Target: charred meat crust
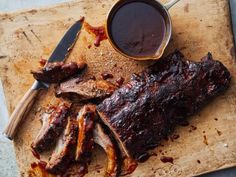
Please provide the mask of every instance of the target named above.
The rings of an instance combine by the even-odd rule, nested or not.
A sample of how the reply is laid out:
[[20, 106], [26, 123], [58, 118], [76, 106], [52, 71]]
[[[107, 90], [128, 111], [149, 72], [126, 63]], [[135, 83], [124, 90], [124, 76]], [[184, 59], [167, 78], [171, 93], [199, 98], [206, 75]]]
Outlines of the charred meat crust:
[[212, 57], [210, 53], [199, 62], [195, 62], [184, 59], [184, 55], [177, 51], [172, 54], [162, 59], [142, 72], [138, 75], [133, 75], [129, 83], [114, 92], [112, 96], [106, 99], [96, 107], [102, 120], [111, 130], [119, 142], [124, 148], [126, 152], [136, 159], [143, 154], [149, 149], [157, 146], [160, 140], [171, 132], [176, 124], [197, 111], [211, 99], [224, 91], [229, 87], [230, 81], [230, 74], [226, 67], [220, 62], [212, 59]]
[[47, 83], [58, 83], [82, 71], [86, 66], [86, 64], [81, 62], [82, 63], [78, 63], [78, 64], [74, 62], [69, 63], [59, 62], [49, 62], [43, 68], [36, 71], [31, 71], [31, 73], [36, 80], [41, 81]]
[[108, 81], [100, 80], [91, 80], [93, 79], [83, 81], [79, 78], [74, 78], [62, 83], [57, 87], [56, 92], [56, 97], [61, 97], [65, 99], [69, 100], [73, 102], [78, 102], [92, 100], [100, 100], [105, 98], [111, 95], [117, 88], [115, 85]]
[[94, 142], [103, 148], [107, 156], [107, 164], [104, 177], [114, 177], [118, 176], [119, 172], [119, 165], [116, 148], [109, 136], [105, 133], [102, 127], [98, 122], [97, 124], [96, 122], [95, 127], [93, 132]]
[[95, 108], [97, 108], [93, 105], [85, 105], [80, 111], [77, 117], [78, 124], [79, 130], [77, 138], [77, 144], [75, 158], [76, 161], [86, 163], [86, 162], [90, 162], [91, 154], [92, 150], [94, 146], [93, 136], [94, 122], [96, 118], [96, 112]]
[[56, 149], [53, 153], [46, 167], [46, 170], [54, 174], [61, 174], [65, 172], [72, 161], [74, 160], [75, 154], [76, 145], [77, 141], [78, 125], [77, 121], [70, 118], [69, 117], [68, 122], [66, 128], [64, 132], [63, 136], [61, 136], [57, 143], [57, 145]]
[[49, 114], [44, 113], [42, 118], [43, 124], [36, 138], [32, 144], [31, 145], [32, 149], [37, 152], [41, 152], [47, 150], [49, 150], [55, 143], [57, 139], [60, 135], [64, 129], [66, 125], [69, 111], [69, 107], [63, 104], [63, 105], [56, 107], [55, 110], [51, 111], [53, 112]]

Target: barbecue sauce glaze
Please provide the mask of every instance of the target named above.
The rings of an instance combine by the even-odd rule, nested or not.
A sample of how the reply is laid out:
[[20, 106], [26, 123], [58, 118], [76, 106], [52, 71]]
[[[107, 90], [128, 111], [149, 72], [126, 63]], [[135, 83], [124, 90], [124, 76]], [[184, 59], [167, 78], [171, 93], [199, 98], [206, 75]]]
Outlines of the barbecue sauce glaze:
[[151, 5], [147, 3], [143, 2], [132, 2], [122, 5], [114, 14], [111, 24], [111, 33], [112, 39], [116, 46], [118, 48], [125, 53], [132, 56], [150, 56], [154, 55], [160, 46], [164, 38], [165, 34], [165, 22], [163, 17], [158, 9]]

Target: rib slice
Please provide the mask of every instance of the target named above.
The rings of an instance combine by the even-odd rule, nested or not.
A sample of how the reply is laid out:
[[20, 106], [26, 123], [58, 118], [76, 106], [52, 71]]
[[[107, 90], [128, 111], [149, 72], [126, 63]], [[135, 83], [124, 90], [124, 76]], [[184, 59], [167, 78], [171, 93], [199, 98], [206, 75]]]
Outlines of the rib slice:
[[100, 100], [105, 98], [111, 95], [117, 88], [115, 85], [108, 81], [102, 80], [94, 80], [90, 79], [90, 80], [83, 81], [79, 78], [74, 78], [62, 83], [61, 83], [57, 89], [56, 90], [56, 96], [59, 97], [69, 100], [73, 102], [78, 102], [90, 100]]
[[82, 62], [77, 64], [78, 63], [72, 62], [68, 63], [60, 62], [49, 62], [42, 68], [36, 71], [31, 71], [31, 73], [36, 80], [41, 81], [47, 83], [58, 83], [82, 71], [86, 66], [86, 64]]
[[46, 170], [54, 174], [63, 174], [67, 169], [70, 164], [74, 159], [75, 155], [75, 151], [76, 147], [78, 130], [78, 125], [77, 121], [70, 118], [69, 117], [68, 122], [66, 128], [63, 133], [58, 140], [57, 143], [56, 149], [54, 151], [46, 167]]
[[48, 150], [55, 144], [57, 139], [63, 131], [66, 125], [68, 116], [69, 108], [69, 106], [63, 104], [53, 109], [52, 107], [52, 113], [46, 113], [42, 114], [42, 118], [41, 119], [43, 123], [42, 122], [42, 126], [37, 136], [31, 145], [32, 149], [37, 152], [41, 152], [47, 150]]
[[84, 105], [86, 106], [82, 107], [77, 117], [78, 124], [79, 130], [77, 138], [77, 144], [75, 158], [76, 161], [85, 163], [90, 161], [92, 149], [93, 149], [94, 142], [93, 141], [93, 135], [94, 123], [96, 116], [96, 106], [94, 105]]
[[138, 75], [136, 74], [132, 76], [130, 82], [114, 92], [112, 96], [106, 99], [97, 106], [97, 110], [102, 120], [110, 129], [126, 154], [137, 160], [150, 149], [157, 146], [162, 138], [169, 134], [173, 129], [175, 125], [184, 120], [189, 116], [192, 115], [214, 97], [220, 94], [228, 88], [230, 83], [230, 74], [226, 67], [219, 61], [213, 60], [210, 53], [199, 62], [195, 62], [184, 59], [184, 55], [177, 51], [164, 58], [160, 59], [157, 63], [149, 67]]
[[107, 156], [107, 164], [106, 168], [105, 177], [114, 177], [118, 176], [119, 170], [118, 164], [119, 166], [118, 159], [115, 145], [112, 142], [110, 138], [104, 131], [102, 127], [99, 123], [96, 123], [95, 127], [93, 132], [94, 142], [103, 148]]

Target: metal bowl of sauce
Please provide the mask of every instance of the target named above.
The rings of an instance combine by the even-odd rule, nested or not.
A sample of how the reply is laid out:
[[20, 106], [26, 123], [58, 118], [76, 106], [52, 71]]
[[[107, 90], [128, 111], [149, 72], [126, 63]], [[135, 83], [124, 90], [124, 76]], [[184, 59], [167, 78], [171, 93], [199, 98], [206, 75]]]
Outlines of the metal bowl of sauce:
[[107, 18], [106, 29], [107, 36], [112, 46], [120, 53], [128, 58], [132, 58], [137, 60], [158, 59], [162, 56], [164, 51], [170, 40], [172, 33], [172, 24], [170, 16], [168, 9], [180, 0], [172, 0], [168, 3], [164, 5], [156, 0], [119, 0], [111, 9], [108, 14]]

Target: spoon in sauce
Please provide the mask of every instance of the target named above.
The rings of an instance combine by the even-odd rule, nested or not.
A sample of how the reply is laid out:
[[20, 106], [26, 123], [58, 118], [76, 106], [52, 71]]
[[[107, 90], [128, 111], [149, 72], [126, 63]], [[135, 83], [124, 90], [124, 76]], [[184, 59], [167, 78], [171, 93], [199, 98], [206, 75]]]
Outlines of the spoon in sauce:
[[155, 0], [120, 0], [112, 7], [109, 13], [107, 18], [106, 29], [107, 36], [112, 46], [120, 53], [128, 58], [132, 58], [137, 60], [158, 59], [162, 56], [164, 51], [170, 40], [172, 32], [172, 24], [168, 9], [180, 0], [172, 0], [168, 3], [164, 5], [159, 2]]

